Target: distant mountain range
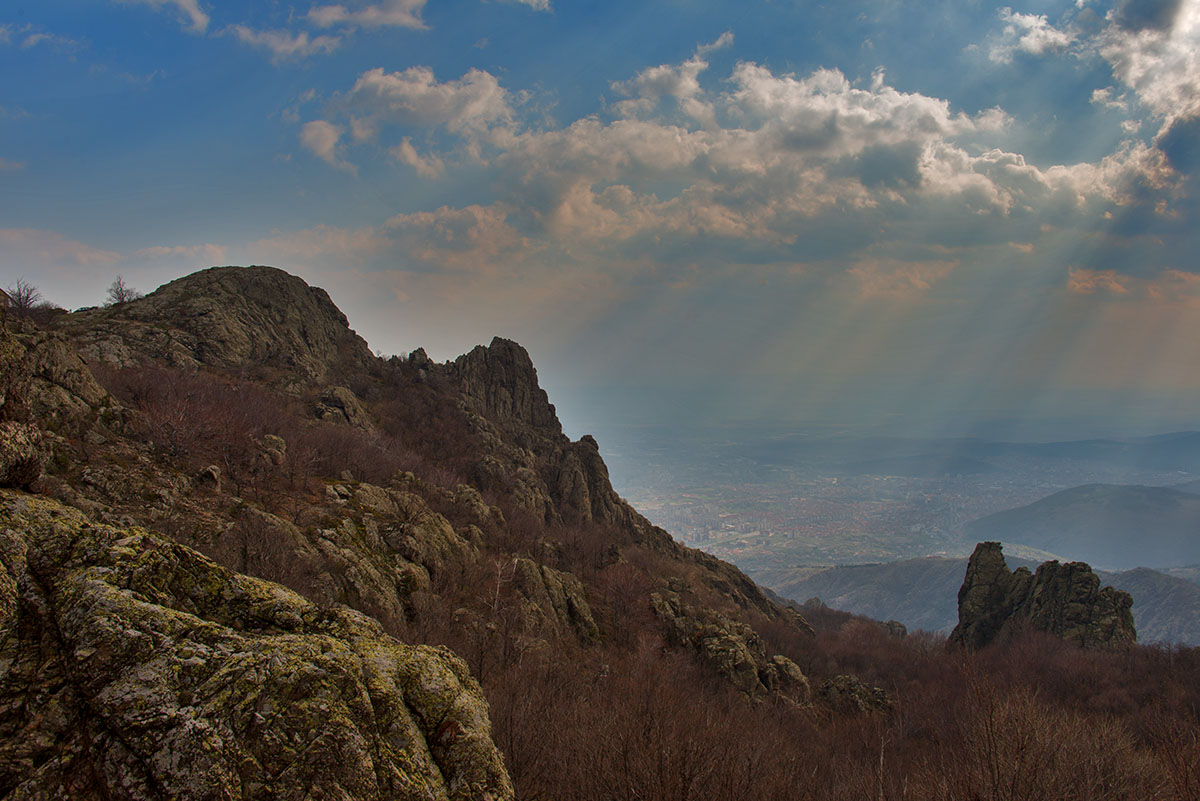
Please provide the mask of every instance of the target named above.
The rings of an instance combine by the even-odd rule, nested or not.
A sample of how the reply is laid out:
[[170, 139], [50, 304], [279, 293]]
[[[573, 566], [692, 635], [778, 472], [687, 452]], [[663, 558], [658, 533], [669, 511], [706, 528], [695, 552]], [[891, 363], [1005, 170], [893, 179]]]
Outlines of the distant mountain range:
[[966, 543], [993, 540], [1018, 543], [1107, 569], [1125, 569], [1144, 566], [1159, 568], [1182, 567], [1200, 563], [1200, 495], [1164, 487], [1128, 486], [1092, 484], [1061, 491], [1028, 505], [987, 516], [964, 526], [962, 540]]
[[[909, 628], [948, 633], [957, 622], [957, 595], [966, 571], [967, 559], [928, 557], [881, 564], [846, 566], [821, 569], [772, 570], [752, 574], [753, 578], [781, 596], [801, 603], [816, 596], [830, 607], [880, 620], [899, 620]], [[1133, 612], [1140, 642], [1169, 642], [1200, 646], [1200, 584], [1144, 567], [1117, 573], [1097, 571], [1103, 583], [1129, 592], [1134, 598]], [[1012, 569], [1022, 566], [1036, 569], [1036, 563], [1006, 555], [1006, 561]]]
[[913, 476], [962, 475], [989, 473], [1015, 458], [1040, 463], [1085, 462], [1130, 470], [1154, 470], [1200, 474], [1200, 432], [1185, 431], [1153, 436], [1122, 439], [1093, 439], [1053, 442], [1000, 442], [977, 438], [911, 439], [895, 437], [841, 437], [837, 436], [753, 441], [740, 447], [741, 454], [759, 463], [780, 465], [827, 464], [845, 473]]

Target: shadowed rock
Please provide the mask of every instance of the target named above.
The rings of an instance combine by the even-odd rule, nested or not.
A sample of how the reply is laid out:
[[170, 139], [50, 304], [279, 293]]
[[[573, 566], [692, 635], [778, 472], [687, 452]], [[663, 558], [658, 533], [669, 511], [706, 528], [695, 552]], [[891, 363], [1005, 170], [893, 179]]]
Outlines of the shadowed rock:
[[1012, 572], [1005, 563], [1000, 542], [978, 543], [969, 561], [964, 582], [958, 594], [959, 622], [949, 638], [949, 644], [977, 649], [1005, 636], [1021, 625], [1052, 634], [1082, 647], [1095, 648], [1121, 648], [1137, 641], [1131, 608], [1134, 601], [1128, 593], [1108, 587], [1101, 588], [1099, 579], [1086, 563], [1049, 561], [1041, 564], [1034, 574], [1024, 567]]

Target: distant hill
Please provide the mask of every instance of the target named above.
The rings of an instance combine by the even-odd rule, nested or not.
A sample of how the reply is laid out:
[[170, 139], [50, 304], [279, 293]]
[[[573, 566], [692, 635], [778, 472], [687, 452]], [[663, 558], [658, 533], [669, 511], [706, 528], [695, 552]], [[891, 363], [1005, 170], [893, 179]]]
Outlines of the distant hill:
[[1159, 568], [1184, 566], [1200, 563], [1200, 496], [1165, 487], [1124, 486], [1093, 484], [1062, 491], [1025, 506], [990, 515], [967, 524], [962, 532], [965, 543], [996, 540], [1023, 544], [1108, 569], [1124, 569], [1143, 566]]
[[[880, 620], [898, 620], [911, 629], [948, 633], [957, 623], [957, 594], [965, 575], [967, 559], [928, 557], [889, 563], [834, 567], [819, 570], [807, 569], [763, 571], [751, 576], [783, 597], [801, 602], [816, 596], [832, 608]], [[1140, 642], [1171, 642], [1200, 646], [1200, 586], [1186, 579], [1143, 568], [1116, 573], [1097, 571], [1102, 583], [1130, 592], [1134, 599], [1133, 612]], [[1013, 569], [1022, 566], [1036, 569], [1034, 562], [1006, 555], [1006, 563]]]

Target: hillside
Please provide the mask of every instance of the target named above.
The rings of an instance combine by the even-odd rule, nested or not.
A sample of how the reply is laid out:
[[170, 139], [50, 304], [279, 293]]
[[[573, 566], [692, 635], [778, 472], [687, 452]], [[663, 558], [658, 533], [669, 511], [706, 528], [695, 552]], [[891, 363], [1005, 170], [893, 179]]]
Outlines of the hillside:
[[962, 537], [967, 541], [1001, 540], [1034, 547], [1109, 569], [1180, 567], [1200, 562], [1200, 496], [1164, 487], [1088, 485], [1062, 491], [1025, 506], [993, 514], [967, 524]]
[[[374, 357], [325, 293], [273, 267], [222, 267], [180, 278], [142, 299], [54, 318], [51, 330], [0, 312], [0, 797], [19, 799], [536, 799], [732, 801], [749, 797], [782, 801], [906, 797], [985, 798], [990, 778], [1001, 774], [1022, 798], [1035, 787], [1055, 798], [1165, 799], [1176, 731], [1196, 731], [1185, 711], [1200, 703], [1200, 658], [1148, 649], [1080, 661], [1063, 644], [1022, 638], [964, 657], [946, 655], [941, 640], [899, 633], [849, 615], [817, 609], [811, 625], [730, 565], [676, 542], [615, 494], [594, 438], [567, 439], [526, 350], [502, 337], [440, 365], [418, 348], [406, 356]], [[999, 725], [1047, 761], [1035, 784], [982, 734]], [[1141, 714], [1163, 696], [1177, 700], [1153, 727]], [[1000, 725], [980, 712], [1008, 709]], [[988, 681], [963, 681], [965, 665]]]

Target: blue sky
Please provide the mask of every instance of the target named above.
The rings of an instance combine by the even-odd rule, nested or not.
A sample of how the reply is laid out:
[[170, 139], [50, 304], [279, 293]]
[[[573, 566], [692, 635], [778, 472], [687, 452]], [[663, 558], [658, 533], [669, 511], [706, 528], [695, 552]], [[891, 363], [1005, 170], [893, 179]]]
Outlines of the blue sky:
[[1073, 0], [1000, 6], [976, 2], [794, 2], [477, 0], [218, 4], [204, 0], [44, 0], [7, 5], [0, 16], [0, 284], [26, 279], [67, 308], [98, 303], [115, 275], [146, 291], [187, 272], [218, 264], [272, 263], [326, 288], [375, 349], [390, 354], [422, 346], [443, 360], [499, 333], [526, 344], [569, 425], [648, 419], [818, 419], [967, 428], [979, 417], [1094, 418], [1121, 427], [1191, 425], [1200, 407], [1200, 238], [1196, 227], [1200, 134], [1200, 0]]

